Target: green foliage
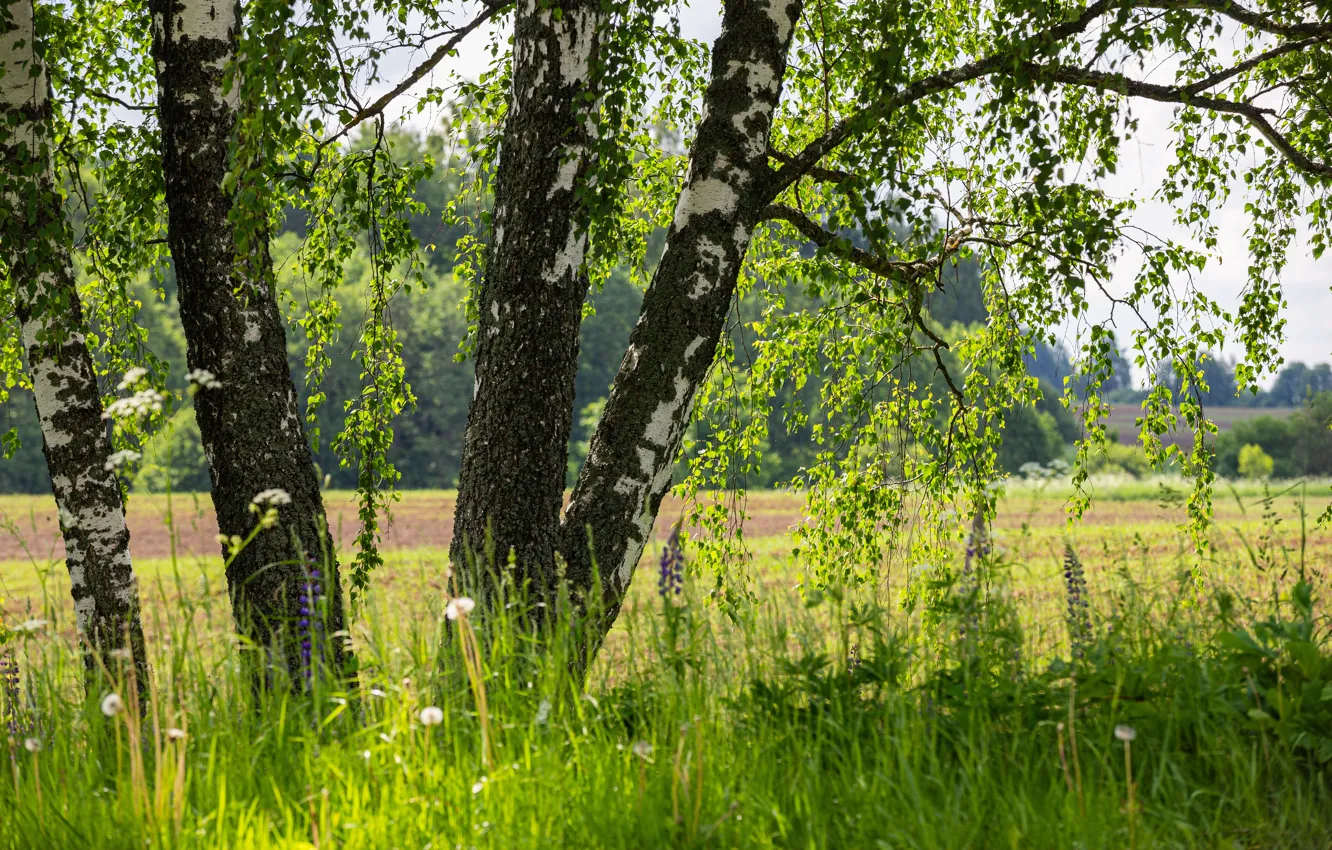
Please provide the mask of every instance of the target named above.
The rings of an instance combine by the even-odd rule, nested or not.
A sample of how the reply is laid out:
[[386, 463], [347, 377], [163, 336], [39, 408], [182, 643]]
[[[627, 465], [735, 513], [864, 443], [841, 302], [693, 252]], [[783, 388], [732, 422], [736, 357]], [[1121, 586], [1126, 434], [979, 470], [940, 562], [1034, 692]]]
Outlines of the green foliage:
[[1145, 478], [1153, 472], [1152, 464], [1140, 445], [1126, 445], [1115, 441], [1106, 443], [1090, 458], [1089, 471], [1099, 474], [1125, 474], [1135, 478]]
[[1240, 450], [1238, 458], [1238, 473], [1245, 478], [1259, 480], [1265, 480], [1271, 477], [1273, 472], [1273, 460], [1259, 445], [1247, 444]]
[[136, 491], [152, 493], [173, 492], [207, 492], [211, 486], [208, 464], [204, 452], [200, 433], [195, 417], [193, 404], [177, 411], [165, 425], [144, 446], [139, 467], [133, 479], [132, 488]]
[[1256, 446], [1272, 459], [1272, 476], [1281, 479], [1309, 476], [1325, 476], [1332, 473], [1332, 394], [1325, 392], [1309, 398], [1305, 406], [1282, 420], [1268, 415], [1238, 422], [1216, 440], [1216, 468], [1219, 474], [1228, 476], [1245, 475], [1240, 466], [1240, 456], [1245, 446]]

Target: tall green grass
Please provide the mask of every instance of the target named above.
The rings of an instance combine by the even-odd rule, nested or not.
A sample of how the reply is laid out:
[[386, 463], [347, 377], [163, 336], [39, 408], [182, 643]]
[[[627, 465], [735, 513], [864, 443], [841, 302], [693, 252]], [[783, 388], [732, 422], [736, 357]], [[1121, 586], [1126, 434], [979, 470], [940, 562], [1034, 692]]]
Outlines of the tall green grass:
[[[230, 636], [224, 604], [181, 583], [150, 605], [154, 681], [139, 722], [134, 707], [109, 718], [100, 711], [104, 693], [134, 694], [116, 670], [85, 699], [79, 650], [54, 625], [13, 634], [6, 647], [21, 664], [20, 701], [5, 708], [16, 729], [0, 784], [0, 848], [888, 847], [1225, 847], [1326, 848], [1332, 840], [1332, 672], [1326, 624], [1303, 575], [1274, 576], [1271, 599], [1245, 599], [1186, 575], [1149, 589], [1123, 571], [1090, 590], [1089, 624], [1053, 641], [1019, 608], [1002, 563], [979, 562], [929, 576], [912, 614], [870, 594], [832, 591], [803, 599], [778, 592], [731, 620], [692, 597], [639, 595], [584, 684], [570, 679], [571, 632], [538, 645], [513, 616], [473, 613], [478, 653], [469, 671], [460, 640], [446, 638], [445, 593], [422, 593], [422, 583], [374, 598], [353, 632], [360, 667], [355, 690], [316, 675], [307, 687], [253, 686], [265, 653]], [[1132, 727], [1133, 810], [1119, 725]], [[422, 709], [439, 707], [439, 724], [422, 725]]]

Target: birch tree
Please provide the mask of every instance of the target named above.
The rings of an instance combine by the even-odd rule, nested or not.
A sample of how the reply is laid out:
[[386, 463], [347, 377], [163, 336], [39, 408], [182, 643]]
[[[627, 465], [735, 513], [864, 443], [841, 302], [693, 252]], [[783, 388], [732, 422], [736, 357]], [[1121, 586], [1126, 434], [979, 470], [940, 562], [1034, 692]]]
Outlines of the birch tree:
[[[514, 468], [465, 485], [462, 525], [473, 541], [487, 528], [501, 574], [542, 593], [564, 569], [575, 590], [598, 600], [608, 629], [647, 543], [696, 404], [705, 390], [735, 298], [761, 281], [809, 281], [830, 308], [773, 325], [752, 377], [760, 395], [783, 380], [822, 380], [837, 425], [822, 463], [806, 475], [811, 521], [806, 541], [823, 556], [850, 555], [869, 565], [881, 558], [882, 528], [894, 526], [912, 486], [945, 507], [964, 495], [982, 512], [989, 510], [996, 414], [1035, 398], [1021, 353], [1066, 320], [1089, 322], [1087, 449], [1104, 436], [1097, 390], [1105, 375], [1107, 325], [1086, 320], [1087, 294], [1108, 284], [1114, 259], [1125, 248], [1141, 251], [1142, 271], [1133, 291], [1115, 301], [1124, 313], [1161, 312], [1134, 332], [1140, 352], [1188, 363], [1225, 335], [1209, 322], [1237, 331], [1247, 346], [1250, 377], [1272, 362], [1280, 299], [1271, 239], [1286, 247], [1297, 197], [1323, 204], [1330, 172], [1317, 143], [1329, 117], [1317, 94], [1332, 29], [1325, 12], [1295, 4], [1252, 10], [1231, 3], [1103, 2], [1046, 6], [894, 3], [819, 4], [726, 1], [699, 110], [683, 130], [692, 137], [660, 261], [559, 532], [558, 559], [548, 555], [557, 465], [524, 464], [537, 422], [555, 446], [567, 431], [567, 366], [577, 331], [568, 322], [509, 324], [525, 303], [479, 300], [478, 376], [497, 372], [543, 391], [501, 406], [502, 386], [478, 385], [463, 463], [466, 470], [502, 466], [505, 456], [481, 460], [495, 446], [507, 446]], [[1256, 148], [1259, 172], [1282, 188], [1255, 205], [1253, 282], [1238, 313], [1174, 284], [1205, 267], [1206, 253], [1133, 233], [1130, 201], [1112, 198], [1095, 184], [1115, 167], [1119, 143], [1133, 126], [1122, 110], [1130, 98], [1175, 104], [1181, 153], [1165, 192], [1204, 245], [1215, 244], [1211, 213], [1245, 169], [1236, 161]], [[584, 253], [579, 215], [558, 222], [565, 246], [547, 233], [515, 231], [515, 202], [539, 209], [581, 170], [566, 148], [517, 199], [502, 190], [523, 148], [505, 124], [495, 225], [478, 293], [498, 291], [510, 245], [541, 246], [529, 257], [527, 299], [565, 298], [569, 316], [581, 288], [542, 277]], [[950, 346], [921, 305], [951, 258], [982, 253], [989, 264], [986, 294], [991, 326]], [[1200, 407], [1156, 390], [1148, 406], [1148, 423], [1155, 434], [1173, 426], [1172, 401], [1201, 438], [1207, 427]], [[535, 90], [527, 82], [521, 9], [509, 105], [520, 122]], [[1179, 57], [1180, 69], [1167, 83], [1139, 79], [1127, 67], [1154, 53]], [[582, 67], [583, 39], [546, 40], [541, 67]], [[1190, 511], [1204, 521], [1208, 472], [1201, 439], [1185, 466], [1200, 480]], [[923, 354], [937, 365], [941, 391], [921, 386], [903, 367]], [[735, 448], [757, 444], [761, 434], [709, 421]], [[724, 482], [726, 452], [713, 452], [698, 483]], [[1231, 55], [1214, 48], [1218, 32], [1238, 30], [1243, 45]], [[851, 227], [867, 235], [870, 248], [856, 247], [840, 235]], [[1318, 212], [1314, 232], [1326, 238], [1326, 212]], [[1270, 106], [1272, 89], [1290, 98]]]
[[[239, 626], [261, 646], [279, 645], [293, 673], [300, 668], [300, 631], [321, 613], [308, 611], [309, 584], [322, 585], [324, 635], [345, 629], [341, 580], [319, 485], [287, 361], [285, 321], [278, 307], [267, 243], [267, 210], [249, 210], [242, 229], [233, 222], [237, 196], [253, 189], [236, 182], [232, 152], [240, 102], [240, 83], [230, 79], [242, 26], [242, 4], [223, 0], [163, 0], [151, 4], [166, 203], [169, 213], [168, 239], [178, 282], [181, 317], [188, 345], [188, 367], [208, 373], [212, 386], [195, 397], [196, 416], [211, 471], [213, 501], [222, 535], [234, 541], [248, 539], [269, 508], [277, 510], [279, 521], [237, 550], [224, 544], [231, 600]], [[340, 669], [346, 658], [342, 640], [333, 640], [331, 666]]]
[[41, 425], [44, 449], [58, 511], [77, 624], [90, 677], [102, 669], [113, 675], [123, 667], [116, 651], [129, 649], [141, 684], [148, 683], [137, 583], [132, 566], [121, 489], [115, 472], [119, 459], [111, 449], [97, 374], [86, 341], [86, 327], [71, 258], [71, 231], [64, 212], [64, 199], [53, 170], [53, 102], [31, 0], [9, 0], [0, 9], [0, 218], [0, 256], [5, 276], [3, 302], [13, 308]]

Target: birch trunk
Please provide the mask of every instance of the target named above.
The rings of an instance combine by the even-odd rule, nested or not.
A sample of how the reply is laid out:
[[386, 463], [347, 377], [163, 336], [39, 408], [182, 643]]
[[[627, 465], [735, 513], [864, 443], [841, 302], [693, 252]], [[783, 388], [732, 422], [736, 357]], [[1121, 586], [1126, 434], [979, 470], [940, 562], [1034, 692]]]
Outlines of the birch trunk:
[[71, 262], [71, 236], [51, 164], [52, 120], [47, 74], [34, 45], [34, 8], [31, 0], [0, 3], [0, 208], [0, 256], [8, 268], [43, 436], [43, 447], [58, 509], [78, 628], [90, 677], [96, 673], [99, 662], [114, 673], [121, 665], [111, 652], [129, 647], [142, 684], [148, 682], [137, 585], [132, 567], [121, 490], [109, 461], [111, 451], [97, 378], [85, 339], [85, 328]]
[[[587, 219], [577, 193], [587, 171], [592, 129], [587, 98], [601, 12], [599, 0], [562, 0], [557, 14], [531, 0], [522, 0], [516, 12], [513, 54], [513, 86], [498, 163], [493, 232], [477, 303], [479, 318], [475, 395], [468, 412], [451, 558], [462, 565], [491, 544], [500, 569], [512, 550], [519, 573], [508, 577], [542, 599], [555, 585], [554, 563], [573, 408], [580, 319], [589, 281], [582, 266], [587, 245]], [[480, 587], [487, 588], [489, 572], [482, 555]]]
[[[235, 60], [242, 8], [233, 0], [152, 0], [154, 57], [157, 61], [165, 191], [169, 214], [168, 240], [176, 272], [189, 367], [211, 371], [221, 386], [199, 392], [195, 401], [197, 419], [210, 469], [213, 500], [222, 534], [246, 537], [255, 527], [257, 516], [250, 506], [256, 494], [274, 489], [284, 491], [291, 501], [279, 508], [280, 524], [259, 534], [227, 567], [227, 580], [238, 628], [261, 646], [279, 647], [293, 674], [302, 666], [300, 642], [318, 630], [301, 611], [311, 567], [320, 568], [328, 610], [323, 625], [329, 632], [345, 629], [342, 589], [313, 459], [306, 438], [287, 361], [285, 328], [272, 285], [266, 235], [259, 239], [245, 262], [237, 261], [237, 239], [229, 217], [234, 199], [222, 185], [230, 163], [229, 146], [237, 121], [237, 96], [223, 90], [224, 73]], [[340, 670], [346, 659], [342, 641], [331, 642], [333, 667]]]
[[689, 173], [677, 204], [664, 253], [642, 304], [640, 314], [563, 521], [561, 550], [573, 586], [591, 588], [594, 562], [599, 572], [604, 613], [601, 632], [610, 628], [650, 536], [661, 501], [670, 488], [673, 468], [698, 390], [712, 364], [752, 232], [771, 193], [766, 153], [773, 114], [780, 97], [792, 33], [801, 13], [800, 1], [726, 2], [721, 33], [713, 49], [711, 76], [705, 96], [704, 114], [692, 148]]

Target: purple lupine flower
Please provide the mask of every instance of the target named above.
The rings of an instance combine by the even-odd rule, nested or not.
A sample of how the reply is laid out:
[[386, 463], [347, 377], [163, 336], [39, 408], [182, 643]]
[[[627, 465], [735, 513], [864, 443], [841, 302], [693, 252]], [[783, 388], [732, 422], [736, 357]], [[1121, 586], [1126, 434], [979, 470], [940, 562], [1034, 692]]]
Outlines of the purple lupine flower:
[[28, 731], [28, 725], [25, 721], [21, 706], [20, 675], [18, 664], [9, 652], [0, 654], [0, 709], [0, 715], [5, 718], [9, 735], [16, 738]]
[[1089, 612], [1087, 587], [1083, 566], [1070, 545], [1065, 545], [1064, 576], [1066, 588], [1067, 604], [1066, 616], [1072, 652], [1074, 659], [1082, 658], [1092, 638], [1092, 630]]
[[310, 558], [306, 582], [300, 600], [298, 627], [301, 640], [302, 672], [308, 687], [311, 683], [317, 646], [322, 646], [321, 634], [323, 625], [321, 606], [323, 595], [322, 575], [318, 560]]
[[665, 599], [673, 595], [679, 596], [683, 588], [685, 558], [680, 539], [680, 528], [678, 522], [669, 537], [663, 549], [659, 564], [660, 568], [658, 590], [660, 596]]

